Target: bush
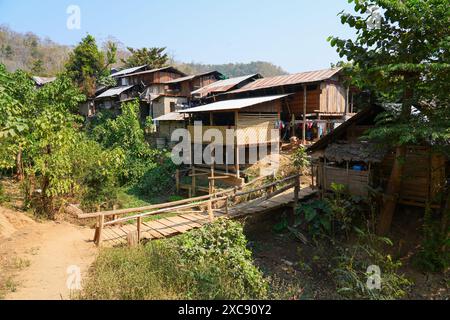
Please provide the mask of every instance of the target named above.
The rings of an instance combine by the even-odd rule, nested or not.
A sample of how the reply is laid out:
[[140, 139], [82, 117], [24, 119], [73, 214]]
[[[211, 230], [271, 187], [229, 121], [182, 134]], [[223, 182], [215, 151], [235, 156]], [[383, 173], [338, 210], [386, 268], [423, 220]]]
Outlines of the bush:
[[7, 196], [6, 196], [4, 191], [3, 186], [0, 181], [0, 204], [2, 204], [2, 203], [7, 201]]
[[[432, 217], [431, 210], [428, 206], [425, 210], [423, 229], [423, 238], [421, 248], [420, 250], [414, 259], [414, 264], [422, 270], [432, 272], [439, 272], [447, 269], [450, 265], [450, 253], [448, 249], [445, 249], [450, 245], [449, 230], [446, 230], [440, 222]], [[444, 212], [443, 214], [449, 214]]]
[[[378, 237], [369, 233], [365, 233], [358, 229], [359, 235], [359, 241], [355, 244], [348, 247], [337, 247], [337, 255], [334, 259], [336, 265], [332, 271], [338, 292], [345, 298], [354, 299], [389, 300], [403, 298], [406, 294], [406, 290], [412, 283], [402, 275], [397, 274], [398, 270], [401, 266], [401, 262], [394, 261], [390, 255], [383, 255], [381, 247], [384, 245], [393, 245], [389, 239]], [[374, 275], [369, 273], [369, 266], [377, 266], [381, 272], [380, 276], [381, 284], [380, 289], [368, 287], [369, 277]]]
[[132, 249], [124, 248], [106, 249], [102, 251], [93, 266], [91, 273], [80, 298], [85, 299], [199, 299], [261, 299], [267, 297], [267, 284], [261, 273], [252, 263], [251, 253], [246, 247], [246, 240], [242, 232], [242, 226], [235, 222], [223, 221], [218, 222], [176, 238], [150, 242], [146, 245]]
[[147, 197], [151, 197], [156, 194], [160, 194], [164, 191], [175, 188], [175, 184], [174, 177], [177, 166], [171, 161], [170, 157], [164, 157], [160, 160], [160, 163], [156, 163], [149, 167], [143, 176], [137, 184], [136, 184], [134, 189], [141, 195]]
[[[210, 292], [210, 298], [217, 298], [248, 299], [261, 298], [266, 296], [268, 287], [260, 271], [253, 264], [251, 251], [247, 249], [247, 241], [243, 233], [242, 225], [236, 222], [225, 220], [220, 220], [214, 224], [208, 225], [189, 234], [179, 239], [178, 242], [183, 263], [188, 266], [194, 262], [194, 266], [192, 266], [190, 271], [195, 279], [205, 285], [206, 292]], [[206, 265], [216, 266], [211, 268], [205, 273], [202, 267], [196, 268], [206, 263]], [[220, 281], [223, 276], [234, 280], [233, 281], [224, 283]]]
[[308, 168], [310, 164], [310, 163], [306, 149], [304, 146], [300, 146], [293, 152], [292, 157], [292, 162], [293, 166], [299, 170], [304, 170]]

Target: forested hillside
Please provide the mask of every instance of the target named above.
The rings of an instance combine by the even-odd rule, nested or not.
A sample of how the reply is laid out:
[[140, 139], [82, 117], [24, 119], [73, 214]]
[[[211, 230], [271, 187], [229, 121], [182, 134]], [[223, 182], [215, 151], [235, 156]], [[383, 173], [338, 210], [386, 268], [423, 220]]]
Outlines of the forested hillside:
[[62, 70], [64, 63], [67, 58], [71, 48], [67, 46], [60, 45], [47, 38], [43, 39], [30, 32], [25, 34], [16, 32], [5, 26], [0, 26], [0, 63], [4, 64], [8, 70], [13, 71], [20, 69], [42, 76], [50, 76], [55, 74]]
[[[62, 70], [72, 48], [71, 47], [58, 44], [47, 38], [41, 38], [31, 32], [23, 34], [16, 32], [5, 26], [0, 26], [0, 63], [4, 64], [9, 71], [13, 71], [20, 69], [27, 71], [40, 76], [53, 76]], [[173, 61], [172, 64], [176, 65], [179, 69], [188, 74], [193, 74], [216, 70], [224, 74], [229, 77], [241, 76], [249, 74], [259, 73], [266, 77], [277, 75], [286, 74], [286, 72], [281, 68], [268, 62], [234, 63], [211, 65], [196, 63], [185, 63], [178, 61]], [[112, 41], [117, 43], [118, 50], [117, 55], [119, 59], [116, 61], [120, 62], [122, 58], [126, 58], [130, 55], [125, 46], [113, 38], [106, 41]], [[115, 67], [121, 67], [121, 62], [113, 65]]]
[[243, 63], [233, 63], [213, 65], [211, 64], [187, 63], [182, 63], [178, 64], [178, 68], [182, 71], [189, 74], [193, 74], [211, 71], [216, 70], [222, 73], [228, 77], [237, 77], [246, 75], [259, 73], [265, 77], [268, 77], [288, 74], [280, 67], [268, 62], [256, 61], [257, 62]]

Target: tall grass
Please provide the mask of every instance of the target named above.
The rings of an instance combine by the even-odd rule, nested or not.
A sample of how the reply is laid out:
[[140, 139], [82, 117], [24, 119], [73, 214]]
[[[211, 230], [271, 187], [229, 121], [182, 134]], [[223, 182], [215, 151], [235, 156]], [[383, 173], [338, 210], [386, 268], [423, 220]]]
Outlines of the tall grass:
[[253, 264], [250, 251], [246, 248], [246, 241], [242, 231], [242, 226], [235, 222], [221, 221], [177, 238], [151, 242], [146, 245], [132, 249], [124, 248], [105, 249], [101, 252], [92, 269], [89, 279], [85, 284], [81, 299], [106, 299], [135, 300], [170, 299], [261, 299], [267, 297], [268, 286], [262, 274]]

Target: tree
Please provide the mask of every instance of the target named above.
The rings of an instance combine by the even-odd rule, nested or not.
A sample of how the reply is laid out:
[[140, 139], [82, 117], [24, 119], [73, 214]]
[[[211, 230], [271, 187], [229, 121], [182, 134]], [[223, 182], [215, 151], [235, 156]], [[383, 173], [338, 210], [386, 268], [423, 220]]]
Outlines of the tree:
[[135, 49], [128, 47], [127, 48], [132, 55], [126, 59], [122, 59], [122, 61], [125, 65], [125, 67], [130, 68], [144, 65], [148, 65], [151, 68], [158, 68], [165, 67], [169, 61], [169, 57], [167, 53], [165, 53], [166, 47], [160, 48], [155, 47], [149, 48]]
[[36, 75], [43, 75], [44, 71], [45, 73], [45, 68], [42, 60], [40, 59], [38, 59], [34, 61], [32, 65], [31, 72], [32, 72]]
[[109, 66], [115, 62], [115, 56], [118, 48], [112, 43], [109, 44], [105, 55], [98, 47], [95, 39], [92, 35], [87, 35], [72, 52], [66, 65], [66, 69], [69, 75], [75, 83], [79, 86], [83, 93], [89, 97], [94, 96], [97, 83], [98, 80], [109, 76]]
[[[348, 0], [355, 4], [355, 14], [341, 13], [341, 22], [357, 30], [356, 40], [343, 40], [336, 37], [329, 37], [330, 44], [336, 47], [341, 57], [345, 57], [361, 70], [367, 83], [371, 83], [378, 91], [383, 93], [383, 100], [402, 103], [398, 113], [386, 115], [378, 128], [368, 134], [374, 140], [389, 142], [396, 150], [395, 160], [388, 184], [379, 222], [379, 234], [385, 234], [389, 230], [401, 185], [401, 180], [403, 173], [403, 158], [405, 157], [407, 144], [433, 140], [437, 144], [448, 143], [450, 136], [448, 125], [450, 118], [449, 114], [448, 95], [450, 83], [450, 55], [449, 28], [450, 12], [448, 8], [448, 0]], [[413, 116], [412, 107], [420, 108], [422, 112], [421, 116]]]
[[26, 199], [30, 200], [34, 190], [40, 190], [35, 202], [37, 211], [47, 214], [53, 213], [54, 198], [71, 191], [74, 186], [71, 161], [69, 150], [74, 149], [79, 139], [79, 133], [76, 125], [81, 119], [74, 112], [85, 98], [73, 85], [71, 80], [66, 77], [62, 77], [38, 90], [36, 90], [29, 76], [20, 70], [12, 74], [8, 74], [3, 66], [0, 67], [0, 140], [2, 147], [0, 153], [0, 168], [16, 168], [18, 173], [25, 178]]

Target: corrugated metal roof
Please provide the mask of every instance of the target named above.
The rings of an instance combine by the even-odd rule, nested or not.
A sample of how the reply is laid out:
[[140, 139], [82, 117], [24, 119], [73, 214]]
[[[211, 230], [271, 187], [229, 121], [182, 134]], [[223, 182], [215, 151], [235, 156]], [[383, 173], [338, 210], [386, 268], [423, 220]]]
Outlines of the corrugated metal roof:
[[245, 108], [263, 103], [272, 101], [287, 97], [289, 94], [279, 95], [264, 97], [251, 98], [231, 100], [227, 100], [213, 103], [181, 111], [178, 112], [182, 113], [191, 113], [206, 112], [217, 111], [236, 110]]
[[260, 89], [288, 85], [303, 84], [317, 82], [327, 80], [331, 78], [342, 70], [341, 68], [337, 68], [333, 69], [329, 69], [316, 71], [306, 72], [299, 73], [290, 75], [280, 76], [265, 78], [257, 80], [239, 89], [229, 92], [234, 93], [252, 91]]
[[112, 77], [116, 77], [126, 75], [131, 74], [143, 68], [147, 67], [147, 65], [142, 65], [144, 66], [141, 66], [125, 69], [117, 72], [111, 75]]
[[154, 119], [154, 121], [183, 121], [186, 119], [186, 115], [178, 112], [172, 112]]
[[250, 75], [239, 77], [232, 78], [215, 82], [209, 85], [199, 89], [192, 92], [192, 95], [197, 95], [204, 96], [212, 92], [216, 92], [221, 93], [229, 91], [229, 90], [243, 82], [254, 77], [258, 77], [260, 75], [258, 74], [253, 74], [251, 75]]
[[170, 81], [165, 82], [165, 84], [169, 84], [182, 82], [185, 81], [190, 80], [207, 75], [216, 73], [223, 76], [220, 72], [216, 71], [209, 71], [211, 72], [206, 72], [198, 74], [185, 76], [185, 77], [178, 78]]
[[43, 77], [33, 76], [32, 78], [36, 84], [36, 85], [41, 86], [54, 81], [56, 80], [56, 77]]
[[[183, 76], [186, 76], [186, 74], [173, 67], [169, 66], [167, 67], [165, 67], [154, 69], [138, 72], [130, 73], [125, 75], [119, 76], [120, 78], [134, 76], [138, 75], [154, 73], [160, 71], [162, 71], [170, 69], [174, 72], [179, 74]], [[116, 74], [112, 75], [115, 76], [115, 75]]]
[[123, 87], [118, 87], [112, 88], [108, 90], [96, 97], [96, 99], [102, 98], [109, 97], [117, 96], [124, 92], [133, 87], [134, 86], [121, 86]]

